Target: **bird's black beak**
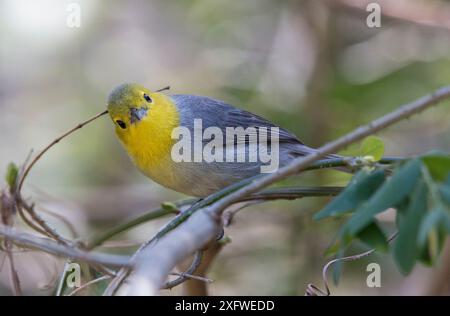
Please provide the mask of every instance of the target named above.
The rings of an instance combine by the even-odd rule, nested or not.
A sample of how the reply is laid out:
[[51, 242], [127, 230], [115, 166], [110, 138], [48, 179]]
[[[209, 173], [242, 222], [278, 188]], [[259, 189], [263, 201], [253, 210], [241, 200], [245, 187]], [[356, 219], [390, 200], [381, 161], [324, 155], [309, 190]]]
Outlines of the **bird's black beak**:
[[148, 109], [144, 107], [140, 107], [142, 108], [131, 108], [130, 111], [130, 122], [132, 123], [136, 123], [142, 120], [147, 114]]

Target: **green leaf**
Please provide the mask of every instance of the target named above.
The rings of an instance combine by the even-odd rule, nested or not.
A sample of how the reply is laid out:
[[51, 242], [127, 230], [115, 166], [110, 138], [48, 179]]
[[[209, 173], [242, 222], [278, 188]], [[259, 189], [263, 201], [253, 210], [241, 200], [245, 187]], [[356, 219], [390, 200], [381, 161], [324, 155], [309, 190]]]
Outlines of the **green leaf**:
[[327, 257], [337, 254], [342, 248], [342, 247], [341, 243], [339, 239], [338, 239], [332, 243], [325, 251], [324, 256]]
[[6, 176], [5, 178], [7, 183], [10, 188], [14, 188], [16, 184], [19, 171], [18, 167], [12, 162], [10, 162], [7, 167]]
[[442, 154], [435, 154], [433, 155], [426, 155], [421, 158], [424, 163], [427, 167], [433, 179], [436, 181], [442, 182], [446, 180], [449, 175], [450, 171], [450, 156]]
[[361, 241], [370, 247], [382, 251], [387, 251], [389, 246], [385, 235], [380, 227], [376, 221], [374, 221], [369, 225], [359, 232], [357, 236]]
[[[338, 285], [343, 268], [343, 261], [341, 260], [339, 260], [333, 264], [333, 281], [335, 285]], [[339, 259], [343, 258], [344, 254], [344, 252], [342, 249], [337, 256], [337, 259]]]
[[[432, 266], [435, 263], [437, 254], [432, 253], [435, 251], [441, 251], [444, 245], [447, 238], [447, 233], [444, 231], [440, 230], [435, 232], [434, 241], [432, 240], [424, 245], [420, 248], [420, 254], [418, 259], [424, 264], [428, 266]], [[429, 246], [433, 246], [435, 248], [434, 250]], [[433, 241], [434, 245], [431, 244], [431, 241]]]
[[445, 183], [445, 184], [450, 186], [450, 173], [447, 177], [447, 178], [444, 183]]
[[450, 185], [443, 185], [441, 186], [440, 186], [439, 190], [442, 200], [446, 203], [450, 205]]
[[397, 207], [396, 218], [395, 223], [398, 228], [402, 223], [405, 217], [404, 210], [407, 209], [408, 206], [410, 201], [409, 199], [404, 199], [403, 201], [397, 204], [396, 209]]
[[442, 227], [444, 228], [448, 235], [449, 233], [450, 235], [450, 213], [448, 211], [443, 214], [443, 216]]
[[335, 255], [342, 252], [343, 253], [346, 248], [350, 245], [355, 238], [353, 236], [347, 235], [341, 230], [338, 234], [336, 238], [331, 245], [327, 248], [325, 252], [325, 256], [328, 256]]
[[353, 210], [359, 206], [362, 202], [366, 201], [383, 182], [385, 179], [385, 175], [383, 170], [377, 170], [373, 171], [361, 170], [352, 179], [344, 191], [327, 205], [319, 213], [315, 214], [314, 219], [316, 220], [331, 216], [339, 215]]
[[354, 236], [371, 223], [375, 215], [399, 204], [410, 194], [418, 180], [421, 173], [421, 161], [418, 159], [411, 159], [403, 165], [394, 173], [392, 177], [383, 183], [383, 184], [361, 208], [357, 210], [347, 223], [342, 228], [345, 232], [347, 234]]
[[420, 245], [424, 245], [433, 233], [438, 231], [441, 223], [445, 223], [446, 217], [445, 211], [441, 207], [437, 207], [428, 212], [422, 222], [419, 233], [417, 239]]
[[419, 245], [424, 249], [421, 260], [429, 264], [434, 264], [443, 247], [446, 238], [450, 230], [450, 215], [444, 206], [438, 205], [427, 213], [421, 225], [418, 237]]
[[178, 210], [178, 208], [175, 203], [169, 202], [163, 202], [161, 205], [161, 206], [164, 210], [174, 212]]
[[372, 135], [364, 139], [362, 143], [360, 148], [361, 154], [361, 156], [372, 156], [376, 162], [377, 161], [378, 161], [383, 157], [385, 149], [384, 143], [381, 138]]
[[402, 213], [402, 220], [398, 227], [398, 235], [393, 246], [393, 256], [400, 270], [404, 275], [409, 274], [414, 266], [416, 261], [420, 254], [420, 250], [417, 241], [417, 237], [421, 222], [425, 214], [425, 211], [427, 207], [427, 187], [423, 180], [419, 180], [415, 188], [409, 204], [405, 209], [398, 209], [398, 213]]

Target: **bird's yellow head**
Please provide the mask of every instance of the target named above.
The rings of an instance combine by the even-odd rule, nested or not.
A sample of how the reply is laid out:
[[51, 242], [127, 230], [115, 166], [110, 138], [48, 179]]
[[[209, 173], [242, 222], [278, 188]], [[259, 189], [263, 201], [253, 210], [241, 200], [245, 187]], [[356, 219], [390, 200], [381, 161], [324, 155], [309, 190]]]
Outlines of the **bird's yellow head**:
[[107, 106], [109, 114], [115, 126], [116, 133], [127, 151], [139, 167], [147, 168], [149, 163], [155, 163], [170, 151], [173, 141], [171, 137], [172, 130], [179, 125], [179, 115], [176, 106], [169, 97], [162, 93], [158, 92], [153, 92], [142, 86], [137, 84], [123, 84], [114, 89], [109, 97]]
[[108, 99], [108, 112], [116, 126], [116, 130], [118, 134], [125, 134], [141, 122], [147, 119], [150, 109], [155, 103], [155, 96], [153, 92], [137, 84], [123, 84], [113, 90]]

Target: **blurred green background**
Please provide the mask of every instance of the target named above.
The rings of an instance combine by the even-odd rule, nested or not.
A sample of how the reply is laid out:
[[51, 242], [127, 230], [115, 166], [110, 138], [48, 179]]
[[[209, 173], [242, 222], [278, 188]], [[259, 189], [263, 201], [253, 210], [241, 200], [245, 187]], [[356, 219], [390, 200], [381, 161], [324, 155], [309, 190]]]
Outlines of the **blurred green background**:
[[[293, 132], [308, 145], [317, 146], [450, 82], [450, 1], [412, 0], [380, 1], [383, 16], [380, 29], [366, 26], [366, 1], [268, 0], [114, 1], [0, 0], [0, 173], [4, 174], [8, 162], [22, 163], [32, 149], [39, 150], [59, 134], [92, 115], [104, 110], [107, 96], [114, 87], [125, 82], [138, 82], [154, 90], [171, 85], [170, 93], [202, 94], [221, 99], [267, 118]], [[63, 222], [47, 213], [54, 212], [62, 215], [72, 223], [83, 239], [158, 206], [161, 202], [181, 199], [181, 195], [161, 187], [147, 179], [134, 168], [116, 138], [109, 118], [103, 117], [56, 146], [33, 169], [26, 187], [26, 196], [32, 197], [45, 218], [70, 238], [70, 232]], [[314, 222], [311, 218], [329, 199], [315, 198], [294, 201], [269, 203], [252, 207], [238, 214], [233, 225], [225, 232], [233, 238], [218, 258], [209, 276], [216, 281], [211, 285], [211, 295], [303, 295], [307, 284], [311, 282], [321, 286], [322, 267], [327, 261], [323, 253], [333, 239], [339, 222], [331, 220]], [[389, 254], [379, 254], [345, 265], [341, 281], [334, 294], [378, 295], [449, 294], [446, 280], [450, 280], [450, 249], [448, 245], [441, 262], [434, 270], [419, 266], [405, 279], [396, 268]], [[450, 113], [448, 105], [441, 105], [379, 134], [386, 143], [386, 154], [408, 156], [436, 149], [450, 151]], [[49, 294], [63, 262], [33, 252], [26, 252], [16, 255], [25, 293], [39, 295]], [[344, 185], [349, 177], [334, 171], [310, 172], [284, 182], [290, 185]], [[141, 226], [117, 238], [131, 243], [131, 247], [121, 247], [121, 253], [131, 253], [135, 245], [151, 237], [167, 218]], [[366, 267], [369, 262], [381, 263], [382, 271], [382, 288], [366, 287]], [[68, 3], [79, 3], [81, 10], [81, 27], [72, 29], [66, 25]], [[0, 294], [10, 294], [7, 268], [0, 253]], [[382, 220], [388, 227], [395, 217], [386, 213]], [[355, 245], [351, 253], [366, 249]], [[176, 295], [179, 290], [175, 289], [163, 294]]]

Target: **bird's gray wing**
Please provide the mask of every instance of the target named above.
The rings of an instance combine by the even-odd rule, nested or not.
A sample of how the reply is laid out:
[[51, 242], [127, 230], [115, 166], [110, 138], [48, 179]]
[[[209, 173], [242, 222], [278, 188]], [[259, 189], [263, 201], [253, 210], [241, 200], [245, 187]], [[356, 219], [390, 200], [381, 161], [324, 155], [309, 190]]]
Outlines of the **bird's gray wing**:
[[[173, 95], [172, 97], [180, 112], [181, 120], [180, 124], [192, 130], [194, 119], [202, 119], [203, 129], [214, 126], [219, 128], [225, 133], [227, 126], [232, 128], [241, 127], [245, 129], [249, 127], [265, 127], [269, 129], [277, 126], [269, 121], [259, 116], [247, 111], [235, 107], [222, 101], [207, 97], [191, 95]], [[297, 137], [283, 128], [279, 128], [278, 133], [278, 138], [281, 146], [290, 144], [293, 148], [298, 147], [306, 147]], [[250, 138], [246, 138], [247, 143]]]

